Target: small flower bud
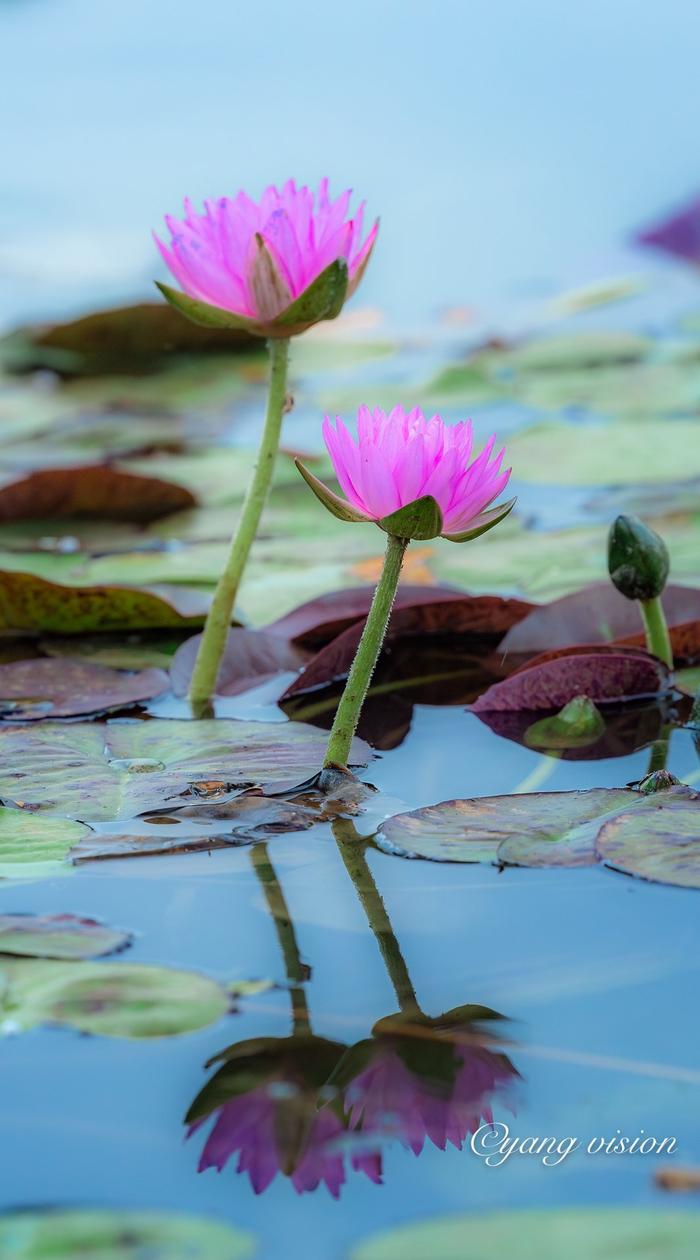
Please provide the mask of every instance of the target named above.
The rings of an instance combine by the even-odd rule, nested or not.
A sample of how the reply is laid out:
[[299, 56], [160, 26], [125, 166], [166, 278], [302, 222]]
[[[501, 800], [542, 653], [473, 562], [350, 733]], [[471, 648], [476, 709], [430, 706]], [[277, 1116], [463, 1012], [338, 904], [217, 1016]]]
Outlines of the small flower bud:
[[612, 582], [620, 593], [630, 600], [646, 601], [658, 597], [662, 592], [669, 573], [670, 563], [668, 550], [662, 538], [637, 517], [620, 515], [610, 528], [608, 540], [608, 569]]

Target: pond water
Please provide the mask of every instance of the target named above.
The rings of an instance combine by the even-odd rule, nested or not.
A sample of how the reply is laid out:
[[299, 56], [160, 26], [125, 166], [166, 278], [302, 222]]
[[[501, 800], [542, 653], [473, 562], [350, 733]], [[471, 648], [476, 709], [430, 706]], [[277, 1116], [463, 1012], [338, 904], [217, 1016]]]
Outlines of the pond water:
[[[140, 1042], [82, 1035], [68, 1028], [35, 1028], [0, 1041], [0, 1209], [73, 1206], [170, 1210], [228, 1221], [256, 1235], [260, 1260], [342, 1260], [362, 1238], [387, 1228], [446, 1213], [580, 1205], [667, 1206], [653, 1176], [669, 1155], [587, 1154], [588, 1141], [624, 1135], [675, 1139], [681, 1164], [700, 1163], [697, 893], [633, 879], [605, 868], [531, 870], [402, 859], [369, 841], [360, 898], [342, 859], [339, 825], [322, 822], [310, 829], [212, 851], [83, 863], [35, 882], [2, 881], [0, 912], [87, 915], [135, 934], [124, 960], [199, 971], [222, 982], [272, 980], [203, 1030]], [[687, 153], [696, 147], [698, 15], [691, 2], [571, 6], [473, 3], [354, 5], [268, 3], [265, 10], [214, 0], [204, 22], [185, 0], [100, 6], [81, 0], [0, 0], [5, 132], [0, 215], [0, 324], [64, 316], [149, 294], [155, 264], [147, 230], [182, 198], [299, 171], [312, 182], [327, 169], [337, 183], [350, 179], [383, 218], [383, 243], [365, 284], [358, 323], [363, 349], [324, 366], [323, 342], [299, 350], [299, 397], [284, 434], [289, 447], [317, 450], [321, 405], [354, 405], [358, 391], [422, 389], [487, 332], [560, 327], [545, 305], [568, 286], [609, 274], [641, 273], [645, 284], [627, 303], [576, 315], [574, 331], [620, 328], [659, 334], [659, 361], [677, 345], [677, 316], [698, 306], [697, 280], [665, 263], [649, 264], [627, 244], [638, 223], [692, 191]], [[410, 577], [545, 599], [600, 577], [605, 526], [619, 510], [648, 510], [673, 529], [681, 581], [698, 581], [688, 520], [697, 520], [697, 383], [690, 399], [630, 403], [631, 380], [611, 380], [609, 394], [542, 403], [543, 390], [469, 400], [479, 436], [528, 434], [546, 410], [573, 440], [605, 441], [616, 406], [624, 424], [688, 423], [687, 458], [657, 481], [604, 466], [557, 481], [515, 471], [520, 524], [551, 559], [506, 562], [503, 548], [474, 570], [438, 569], [420, 552]], [[373, 1034], [385, 1037], [395, 1073], [421, 1051], [408, 1096], [397, 1087], [366, 1144], [356, 1133], [340, 1132], [331, 1153], [347, 1177], [336, 1200], [324, 1185], [301, 1192], [282, 1174], [256, 1193], [245, 1170], [197, 1168], [214, 1122], [210, 1116], [187, 1138], [185, 1116], [222, 1063], [210, 1061], [246, 1039], [287, 1038], [294, 1031], [330, 1041], [332, 1063]], [[620, 786], [639, 781], [662, 752], [665, 716], [651, 704], [609, 757], [552, 757], [500, 736], [465, 709], [471, 684], [455, 675], [427, 690], [428, 655], [411, 645], [384, 659], [386, 690], [373, 695], [360, 732], [378, 750], [361, 776], [380, 790], [354, 822], [369, 837], [384, 816], [454, 798]], [[126, 581], [118, 553], [151, 566], [143, 582], [188, 582], [209, 589], [222, 554], [221, 516], [189, 535], [119, 532], [73, 538], [78, 561], [36, 541], [55, 525], [3, 527], [4, 569], [30, 566], [58, 581]], [[317, 1050], [311, 1041], [298, 1062], [281, 1049], [262, 1091], [279, 1108], [276, 1142], [288, 1152], [333, 1099], [301, 1081]], [[174, 450], [252, 445], [263, 395], [258, 371], [219, 414], [197, 395], [193, 418], [204, 427]], [[491, 1118], [514, 1136], [574, 1138], [581, 1146], [549, 1168], [539, 1156], [514, 1153], [494, 1168], [469, 1142], [439, 1150], [446, 1133], [477, 1128]], [[272, 578], [280, 613], [334, 585], [373, 560], [329, 534], [333, 564], [298, 578], [284, 554]], [[95, 455], [89, 428], [103, 408], [118, 431], [123, 399], [67, 392], [40, 374], [30, 397], [69, 398], [87, 432], [52, 431], [52, 460]], [[282, 712], [265, 687], [217, 704], [217, 715], [281, 724], [293, 716], [328, 727], [337, 689], [301, 697]], [[678, 726], [665, 752], [667, 768], [688, 785], [700, 782], [694, 733]], [[270, 1114], [251, 1111], [244, 1123], [261, 1181]], [[446, 1079], [472, 1073], [461, 1112], [445, 1117]], [[185, 702], [166, 694], [145, 707], [142, 718], [189, 717]], [[2, 450], [3, 469], [25, 466], [32, 429]], [[269, 583], [250, 588], [254, 621], [271, 620]], [[572, 553], [552, 550], [564, 530], [579, 528]], [[443, 400], [448, 419], [465, 415], [459, 391]], [[397, 982], [404, 995], [403, 1024], [376, 1025], [398, 1010]], [[258, 1039], [250, 1085], [271, 1054]], [[312, 551], [318, 527], [313, 518], [303, 537]], [[646, 452], [663, 446], [654, 427]], [[103, 449], [122, 450], [110, 430]], [[136, 423], [151, 423], [147, 402]]]

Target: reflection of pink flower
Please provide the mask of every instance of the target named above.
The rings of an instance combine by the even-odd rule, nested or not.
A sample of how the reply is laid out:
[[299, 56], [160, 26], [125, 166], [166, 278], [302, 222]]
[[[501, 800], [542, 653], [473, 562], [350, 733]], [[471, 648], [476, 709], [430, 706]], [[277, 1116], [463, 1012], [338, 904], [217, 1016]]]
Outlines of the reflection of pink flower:
[[452, 1079], [436, 1081], [409, 1068], [393, 1045], [378, 1043], [377, 1050], [367, 1067], [355, 1077], [345, 1094], [351, 1128], [395, 1134], [417, 1155], [421, 1152], [426, 1138], [441, 1150], [449, 1143], [460, 1149], [468, 1135], [485, 1123], [493, 1123], [491, 1102], [512, 1080], [515, 1072], [508, 1059], [481, 1046], [457, 1051], [457, 1065]]
[[363, 206], [347, 219], [351, 192], [346, 191], [334, 201], [329, 197], [328, 179], [323, 179], [316, 195], [307, 187], [298, 187], [291, 179], [279, 190], [274, 186], [267, 187], [258, 203], [242, 191], [232, 198], [224, 197], [204, 203], [204, 214], [198, 214], [187, 199], [182, 221], [166, 215], [166, 223], [171, 236], [170, 247], [155, 239], [165, 263], [188, 296], [265, 326], [276, 319], [330, 266], [341, 259], [348, 290], [339, 298], [350, 296], [360, 282], [376, 238], [378, 223], [363, 241]]
[[[259, 1087], [226, 1102], [217, 1110], [215, 1123], [206, 1141], [199, 1165], [200, 1172], [214, 1166], [221, 1171], [232, 1156], [238, 1152], [237, 1172], [247, 1173], [255, 1193], [260, 1194], [269, 1186], [279, 1170], [288, 1176], [298, 1194], [315, 1190], [323, 1181], [334, 1198], [338, 1198], [345, 1179], [344, 1157], [340, 1142], [347, 1129], [329, 1105], [317, 1111], [315, 1096], [304, 1099], [292, 1093], [276, 1098], [273, 1091]], [[364, 1149], [351, 1156], [352, 1169], [364, 1172], [374, 1183], [381, 1183], [381, 1156]], [[302, 1109], [302, 1134], [298, 1133], [300, 1105]], [[190, 1127], [190, 1134], [201, 1126], [203, 1119]]]

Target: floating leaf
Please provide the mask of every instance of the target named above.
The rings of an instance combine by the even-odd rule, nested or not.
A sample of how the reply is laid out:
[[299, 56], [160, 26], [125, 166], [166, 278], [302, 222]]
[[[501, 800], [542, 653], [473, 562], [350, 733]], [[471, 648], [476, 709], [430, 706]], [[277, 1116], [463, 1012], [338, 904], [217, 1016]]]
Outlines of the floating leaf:
[[70, 860], [76, 864], [93, 860], [210, 851], [232, 845], [256, 843], [276, 834], [288, 834], [306, 830], [328, 817], [323, 795], [311, 802], [296, 797], [290, 801], [253, 795], [245, 795], [220, 803], [202, 803], [144, 816], [132, 824], [132, 830], [123, 832], [102, 830], [88, 833], [70, 853]]
[[[217, 678], [216, 694], [222, 696], [237, 695], [281, 673], [298, 672], [308, 658], [307, 653], [270, 631], [237, 629], [229, 631]], [[198, 635], [186, 641], [178, 650], [173, 660], [170, 673], [171, 682], [176, 695], [186, 695], [202, 636]]]
[[[270, 790], [305, 781], [322, 766], [326, 740], [321, 732], [298, 723], [277, 724], [221, 720], [199, 721], [154, 719], [147, 721], [63, 724], [48, 722], [30, 726], [0, 728], [0, 796], [41, 808], [43, 818], [47, 813], [72, 816], [85, 821], [130, 819], [146, 811], [182, 805], [196, 797], [196, 784], [219, 779], [233, 793], [256, 785]], [[355, 765], [366, 757], [366, 747], [357, 741], [352, 752]]]
[[168, 689], [168, 677], [163, 670], [150, 669], [129, 673], [70, 658], [46, 658], [18, 661], [0, 666], [0, 717], [24, 721], [46, 718], [62, 718], [90, 714], [98, 714], [144, 702]]
[[[592, 789], [572, 792], [535, 793], [448, 801], [392, 817], [382, 824], [377, 840], [378, 846], [401, 856], [416, 857], [437, 861], [470, 862], [512, 862], [519, 865], [577, 865], [594, 863], [593, 848], [596, 836], [604, 818], [625, 809], [638, 809], [647, 798], [628, 789]], [[546, 863], [541, 860], [543, 852], [553, 855]]]
[[11, 1022], [14, 1030], [25, 1030], [44, 1024], [60, 1024], [82, 1032], [108, 1037], [139, 1038], [175, 1036], [205, 1027], [221, 1019], [230, 1009], [230, 999], [223, 987], [199, 973], [137, 964], [0, 958], [0, 1030], [3, 1017]]
[[[589, 584], [582, 590], [532, 609], [528, 614], [508, 630], [499, 646], [499, 651], [508, 657], [517, 659], [551, 649], [576, 645], [617, 642], [629, 643], [633, 639], [643, 643], [644, 637], [639, 608], [615, 589], [610, 581]], [[674, 640], [674, 655], [683, 659], [692, 654], [688, 625], [697, 626], [700, 635], [700, 589], [671, 584], [666, 586], [661, 597], [666, 618]], [[681, 634], [675, 637], [674, 630], [677, 626]]]
[[700, 888], [700, 794], [686, 790], [687, 795], [678, 795], [679, 788], [649, 797], [649, 805], [642, 815], [623, 813], [606, 823], [599, 833], [596, 844], [596, 856], [606, 864], [628, 874], [655, 882], [691, 888]]
[[630, 419], [603, 426], [565, 424], [560, 421], [545, 422], [516, 434], [509, 439], [508, 456], [521, 481], [545, 484], [591, 486], [679, 480], [700, 475], [700, 448], [696, 453], [693, 439], [693, 422], [682, 420], [641, 421]]
[[195, 496], [184, 487], [158, 479], [120, 470], [110, 465], [100, 464], [40, 469], [0, 487], [0, 522], [15, 521], [50, 517], [54, 519], [88, 516], [116, 520], [147, 522], [168, 514], [195, 506]]
[[507, 357], [508, 366], [520, 372], [559, 372], [575, 368], [589, 371], [614, 365], [639, 363], [649, 354], [653, 346], [652, 340], [632, 331], [587, 331], [532, 339], [509, 353]]
[[202, 625], [210, 599], [201, 592], [155, 585], [152, 589], [123, 586], [102, 585], [77, 587], [60, 585], [26, 572], [0, 570], [0, 629], [25, 630], [63, 634], [76, 634], [85, 631], [175, 628]]
[[0, 955], [10, 955], [68, 960], [90, 959], [110, 954], [123, 949], [131, 943], [132, 938], [129, 933], [112, 929], [93, 919], [88, 919], [69, 914], [42, 916], [31, 914], [2, 914], [0, 918]]
[[[481, 647], [499, 633], [501, 626], [524, 612], [527, 606], [516, 600], [505, 600], [492, 596], [474, 596], [449, 594], [448, 598], [430, 597], [426, 592], [426, 597], [419, 602], [397, 604], [392, 612], [387, 633], [388, 643], [402, 637], [438, 634], [453, 634], [461, 636], [463, 648], [477, 641]], [[345, 676], [349, 670], [364, 627], [364, 620], [353, 623], [318, 652], [306, 665], [297, 679], [289, 685], [282, 698], [286, 699], [315, 689]]]
[[670, 676], [668, 669], [661, 661], [640, 649], [593, 647], [547, 654], [547, 660], [539, 657], [501, 682], [495, 683], [471, 705], [471, 710], [478, 715], [490, 712], [523, 710], [528, 711], [561, 709], [577, 696], [586, 696], [597, 704], [620, 703], [632, 698], [647, 697], [668, 689]]
[[0, 342], [0, 360], [6, 368], [16, 371], [31, 371], [47, 368], [64, 376], [90, 376], [111, 373], [128, 374], [155, 370], [171, 363], [174, 355], [224, 353], [229, 355], [238, 348], [249, 352], [258, 349], [257, 339], [243, 332], [203, 329], [185, 319], [173, 308], [160, 302], [137, 304], [89, 314], [78, 319], [44, 328], [20, 329]]
[[48, 877], [61, 871], [63, 862], [73, 846], [89, 833], [89, 829], [80, 823], [66, 818], [53, 818], [19, 809], [0, 806], [0, 879], [7, 878], [32, 879]]
[[255, 1252], [255, 1239], [251, 1234], [221, 1221], [175, 1214], [84, 1209], [10, 1212], [0, 1216], [0, 1251], [13, 1260], [94, 1260], [247, 1260]]
[[562, 1208], [551, 1210], [534, 1209], [475, 1215], [468, 1214], [434, 1218], [397, 1227], [363, 1241], [351, 1251], [350, 1260], [425, 1260], [429, 1255], [447, 1260], [488, 1260], [511, 1255], [519, 1260], [664, 1260], [694, 1260], [700, 1243], [700, 1218], [696, 1213], [649, 1210], [635, 1206], [631, 1208]]
[[[423, 612], [416, 618], [414, 633], [461, 633], [468, 629], [480, 634], [501, 634], [525, 616], [533, 606], [525, 601], [488, 596], [470, 596], [452, 588], [439, 586], [417, 586], [406, 583], [400, 585], [393, 608], [394, 618], [400, 610], [423, 608]], [[329, 642], [354, 623], [366, 617], [374, 594], [374, 586], [357, 586], [323, 595], [296, 608], [267, 627], [269, 631], [309, 648], [317, 648]]]

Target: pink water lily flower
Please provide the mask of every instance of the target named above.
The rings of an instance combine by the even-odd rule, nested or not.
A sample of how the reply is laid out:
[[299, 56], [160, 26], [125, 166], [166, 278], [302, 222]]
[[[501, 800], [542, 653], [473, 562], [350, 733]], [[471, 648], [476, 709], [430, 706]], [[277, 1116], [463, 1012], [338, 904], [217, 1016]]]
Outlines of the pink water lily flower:
[[407, 411], [400, 405], [387, 412], [362, 406], [358, 411], [357, 438], [352, 435], [338, 416], [335, 426], [326, 415], [322, 431], [339, 483], [347, 499], [340, 498], [297, 461], [298, 468], [316, 494], [333, 514], [347, 521], [373, 521], [390, 533], [411, 538], [430, 538], [439, 534], [451, 541], [467, 541], [493, 527], [512, 509], [515, 499], [489, 509], [509, 481], [511, 469], [502, 470], [504, 448], [494, 454], [495, 436], [491, 436], [479, 454], [474, 456], [472, 423], [468, 420], [449, 426], [437, 414], [428, 419], [418, 407]]
[[264, 336], [289, 337], [319, 321], [336, 316], [363, 276], [378, 232], [378, 222], [363, 240], [363, 204], [348, 218], [351, 190], [331, 200], [327, 179], [322, 179], [317, 193], [290, 180], [280, 189], [270, 185], [257, 203], [242, 190], [235, 196], [206, 201], [200, 215], [186, 199], [184, 219], [165, 218], [171, 238], [169, 246], [155, 237], [161, 255], [183, 292], [160, 286], [167, 299], [195, 321], [215, 326], [244, 328]]

